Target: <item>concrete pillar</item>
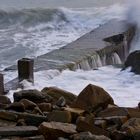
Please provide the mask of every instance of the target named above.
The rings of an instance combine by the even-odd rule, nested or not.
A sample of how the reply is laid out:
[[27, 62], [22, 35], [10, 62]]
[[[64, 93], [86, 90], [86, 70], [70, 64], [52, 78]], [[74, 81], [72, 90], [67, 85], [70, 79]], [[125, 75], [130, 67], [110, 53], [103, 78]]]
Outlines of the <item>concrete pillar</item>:
[[35, 60], [27, 58], [23, 58], [19, 60], [18, 61], [18, 78], [19, 82], [24, 81], [22, 80], [26, 80], [30, 82], [34, 83], [34, 77], [33, 73], [34, 61]]
[[0, 74], [0, 95], [3, 95], [4, 93], [4, 79], [3, 74]]

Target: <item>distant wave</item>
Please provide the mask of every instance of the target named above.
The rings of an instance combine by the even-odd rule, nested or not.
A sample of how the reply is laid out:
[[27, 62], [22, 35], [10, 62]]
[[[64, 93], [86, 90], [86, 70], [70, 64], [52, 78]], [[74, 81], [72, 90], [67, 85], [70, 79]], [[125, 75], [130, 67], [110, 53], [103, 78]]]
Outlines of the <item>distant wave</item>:
[[15, 25], [20, 24], [18, 25], [27, 26], [32, 26], [37, 24], [49, 22], [57, 18], [58, 21], [67, 21], [67, 20], [63, 12], [59, 9], [24, 9], [22, 10], [14, 10], [8, 11], [0, 10], [0, 22], [1, 28], [4, 24], [4, 26]]

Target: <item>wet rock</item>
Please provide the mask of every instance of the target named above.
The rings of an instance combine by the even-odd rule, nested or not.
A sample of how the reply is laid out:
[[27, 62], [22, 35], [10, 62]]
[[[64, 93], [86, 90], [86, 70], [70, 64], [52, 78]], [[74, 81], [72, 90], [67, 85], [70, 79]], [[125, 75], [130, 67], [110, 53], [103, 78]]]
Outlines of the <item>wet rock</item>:
[[60, 107], [56, 105], [52, 105], [52, 109], [55, 110], [61, 110], [61, 107]]
[[112, 108], [108, 108], [104, 110], [97, 114], [98, 117], [105, 117], [118, 116], [129, 116], [129, 113], [127, 109], [126, 108], [118, 107], [114, 107]]
[[23, 103], [17, 102], [15, 102], [11, 104], [6, 107], [6, 110], [11, 110], [19, 112], [24, 112], [25, 111], [25, 107]]
[[15, 92], [13, 96], [14, 96], [14, 101], [17, 102], [21, 100], [22, 99], [27, 99], [35, 103], [49, 102], [49, 98], [48, 100], [46, 96], [42, 94], [43, 93], [37, 90], [21, 90], [23, 91]]
[[1, 110], [0, 113], [0, 119], [11, 121], [12, 121], [16, 122], [18, 119], [18, 115], [17, 115], [12, 112], [7, 111], [5, 110]]
[[43, 114], [39, 107], [35, 107], [33, 111], [32, 112], [33, 114], [42, 115], [43, 117]]
[[0, 104], [11, 104], [11, 103], [10, 99], [6, 96], [2, 95], [0, 95]]
[[62, 95], [55, 104], [60, 107], [64, 107], [66, 105], [66, 101], [64, 97]]
[[5, 119], [0, 119], [0, 127], [9, 126], [16, 126], [16, 122], [4, 120]]
[[77, 125], [76, 130], [79, 132], [84, 132], [88, 131], [95, 135], [104, 135], [108, 137], [109, 137], [109, 132], [108, 132], [101, 128], [94, 125], [94, 123], [89, 122], [91, 121], [87, 121], [83, 118], [79, 118], [81, 119], [78, 119], [76, 125]]
[[76, 127], [75, 125], [66, 123], [54, 122], [43, 122], [39, 127], [39, 131], [43, 136], [44, 134], [45, 139], [48, 140], [46, 139], [51, 140], [57, 140], [58, 137], [62, 137], [66, 138], [71, 135], [77, 133], [75, 129]]
[[118, 124], [113, 124], [115, 125], [108, 126], [106, 129], [107, 131], [111, 133], [115, 131], [120, 129], [120, 125], [119, 127]]
[[128, 119], [128, 117], [126, 116], [113, 116], [109, 117], [102, 117], [97, 119], [104, 120], [106, 121], [108, 125], [112, 125], [117, 124], [120, 126], [125, 123]]
[[42, 122], [47, 121], [47, 117], [39, 115], [32, 114], [26, 113], [15, 113], [18, 115], [18, 119], [24, 119], [26, 124], [29, 125], [35, 126], [39, 126]]
[[26, 124], [24, 119], [19, 119], [16, 124], [16, 126], [27, 126], [27, 124]]
[[52, 105], [49, 103], [42, 103], [38, 104], [38, 106], [42, 112], [48, 112], [52, 111]]
[[131, 118], [140, 118], [140, 109], [134, 108], [127, 108], [129, 115]]
[[34, 136], [38, 134], [38, 128], [33, 126], [9, 126], [11, 127], [7, 126], [9, 127], [0, 127], [0, 136], [8, 136], [6, 137], [11, 136], [25, 136], [23, 137], [30, 136]]
[[124, 132], [119, 131], [115, 130], [117, 131], [113, 131], [111, 135], [112, 140], [131, 140], [129, 136], [126, 136], [128, 135]]
[[49, 115], [46, 117], [48, 117], [48, 121], [62, 122], [65, 123], [71, 123], [72, 120], [71, 113], [67, 111], [53, 111], [47, 114]]
[[128, 56], [126, 61], [125, 62], [123, 70], [129, 67], [131, 67], [131, 71], [137, 74], [140, 74], [140, 51], [138, 50], [136, 51], [135, 51], [129, 54], [129, 56]]
[[25, 99], [21, 99], [20, 102], [20, 103], [24, 104], [25, 110], [33, 110], [37, 105], [33, 102], [29, 100]]
[[84, 115], [85, 112], [86, 111], [78, 108], [76, 108], [64, 107], [63, 110], [66, 111], [70, 112], [72, 117], [72, 122], [74, 122], [75, 123], [78, 117]]
[[59, 98], [63, 96], [65, 98], [66, 102], [66, 104], [70, 104], [76, 99], [76, 95], [73, 94], [67, 91], [60, 89], [56, 87], [47, 87], [43, 89], [42, 92], [46, 94], [51, 96], [52, 98], [53, 96], [53, 100], [55, 103], [58, 99], [59, 101]]
[[107, 127], [107, 122], [104, 120], [95, 120], [94, 125], [104, 129]]
[[108, 137], [102, 136], [93, 135], [92, 133], [88, 132], [80, 132], [82, 133], [75, 134], [71, 136], [72, 140], [110, 140]]
[[69, 139], [61, 137], [60, 137], [56, 140], [69, 140]]
[[93, 111], [100, 107], [105, 108], [106, 108], [108, 104], [114, 104], [114, 102], [110, 95], [102, 88], [91, 84], [89, 84], [86, 88], [85, 86], [85, 90], [84, 88], [79, 95], [76, 100], [71, 106], [72, 107], [79, 108], [83, 109], [87, 111]]
[[21, 137], [13, 136], [0, 138], [2, 140], [45, 140], [45, 138], [43, 136], [40, 135], [38, 136], [25, 137]]
[[122, 131], [126, 132], [128, 136], [138, 137], [138, 135], [140, 139], [140, 118], [132, 118], [130, 119], [126, 122], [126, 123], [122, 125], [121, 130]]

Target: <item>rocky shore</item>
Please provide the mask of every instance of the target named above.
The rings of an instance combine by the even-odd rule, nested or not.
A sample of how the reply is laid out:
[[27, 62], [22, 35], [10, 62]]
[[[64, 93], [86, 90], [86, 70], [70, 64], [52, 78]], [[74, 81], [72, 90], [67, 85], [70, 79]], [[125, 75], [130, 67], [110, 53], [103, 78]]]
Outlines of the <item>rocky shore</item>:
[[78, 96], [71, 93], [55, 87], [45, 87], [42, 91], [32, 90], [24, 90], [14, 93], [14, 101], [12, 104], [9, 98], [3, 95], [0, 96], [0, 139], [3, 140], [140, 140], [140, 105], [135, 108], [126, 108], [115, 105], [113, 100], [111, 96], [102, 88], [95, 85], [90, 84], [82, 90]]

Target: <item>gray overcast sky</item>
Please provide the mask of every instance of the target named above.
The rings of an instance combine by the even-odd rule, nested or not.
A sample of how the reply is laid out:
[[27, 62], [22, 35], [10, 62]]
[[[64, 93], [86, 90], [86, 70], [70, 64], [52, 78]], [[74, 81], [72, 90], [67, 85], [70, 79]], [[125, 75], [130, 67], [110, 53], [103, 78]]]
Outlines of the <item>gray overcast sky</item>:
[[21, 8], [38, 7], [62, 7], [60, 6], [67, 7], [88, 7], [99, 6], [103, 6], [111, 4], [116, 3], [116, 1], [118, 2], [122, 2], [126, 0], [0, 0], [0, 8], [5, 8], [9, 7], [14, 8]]

